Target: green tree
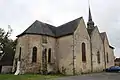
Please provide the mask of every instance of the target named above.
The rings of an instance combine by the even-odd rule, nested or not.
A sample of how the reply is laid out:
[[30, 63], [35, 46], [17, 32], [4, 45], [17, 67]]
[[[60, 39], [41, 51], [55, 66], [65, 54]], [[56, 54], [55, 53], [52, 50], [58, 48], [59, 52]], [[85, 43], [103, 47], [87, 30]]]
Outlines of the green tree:
[[4, 29], [0, 28], [0, 55], [1, 55], [5, 53], [6, 54], [11, 53], [9, 54], [14, 54], [15, 52], [15, 45], [16, 47], [17, 40], [13, 40], [9, 38], [11, 36], [12, 30], [10, 26], [8, 26], [8, 31], [6, 32], [5, 33]]

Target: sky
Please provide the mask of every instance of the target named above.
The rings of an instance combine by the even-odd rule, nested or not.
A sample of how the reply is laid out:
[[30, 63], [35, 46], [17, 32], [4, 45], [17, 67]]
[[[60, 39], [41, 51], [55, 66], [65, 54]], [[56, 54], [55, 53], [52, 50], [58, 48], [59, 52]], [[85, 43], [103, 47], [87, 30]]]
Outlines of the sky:
[[108, 35], [109, 42], [114, 48], [115, 46], [115, 55], [116, 57], [120, 57], [120, 35], [119, 37], [120, 31], [120, 4], [120, 0], [89, 0], [91, 1], [85, 0], [0, 0], [0, 28], [4, 28], [6, 32], [8, 29], [8, 25], [10, 25], [13, 30], [11, 37], [13, 39], [15, 39], [17, 35], [18, 35], [24, 31], [27, 28], [36, 20], [37, 20], [56, 26], [58, 26], [65, 23], [82, 16], [84, 18], [85, 22], [86, 23], [87, 23], [88, 17], [88, 10], [89, 4], [90, 4], [93, 20], [98, 27], [101, 33], [105, 31]]

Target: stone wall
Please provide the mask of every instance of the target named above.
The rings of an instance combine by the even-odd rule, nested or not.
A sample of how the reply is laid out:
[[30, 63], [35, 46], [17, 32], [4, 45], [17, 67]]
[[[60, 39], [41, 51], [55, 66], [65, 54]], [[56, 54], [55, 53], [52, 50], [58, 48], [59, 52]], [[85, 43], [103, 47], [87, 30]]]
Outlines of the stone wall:
[[115, 62], [114, 64], [114, 49], [110, 48], [109, 49], [109, 55], [108, 53], [109, 64], [108, 62], [109, 67], [114, 66]]
[[105, 38], [103, 42], [104, 43], [104, 47], [105, 57], [105, 63], [106, 61], [105, 67], [108, 68], [109, 66], [109, 64], [107, 62], [107, 53], [109, 56], [109, 43], [106, 35]]
[[[71, 35], [59, 38], [58, 41], [58, 46], [57, 50], [58, 52], [59, 68], [60, 72], [61, 72], [68, 75], [73, 75], [73, 68], [75, 72], [75, 74], [87, 73], [91, 72], [91, 59], [90, 55], [91, 57], [90, 48], [90, 39], [88, 33], [86, 29], [85, 22], [84, 24], [83, 18], [80, 22], [80, 23], [77, 28], [73, 35]], [[82, 62], [82, 55], [81, 44], [84, 42], [86, 45], [86, 63]], [[73, 62], [74, 60], [74, 64], [73, 66]], [[74, 54], [74, 59], [73, 57]]]
[[[53, 65], [49, 64], [51, 65], [47, 64], [48, 65], [49, 65], [47, 68], [49, 72], [53, 66], [56, 70], [55, 65], [56, 65], [55, 63], [56, 59], [55, 55], [56, 57], [55, 48], [56, 48], [55, 45], [56, 47], [55, 41], [56, 41], [55, 39], [51, 37], [47, 37], [47, 39], [48, 43], [45, 45], [42, 44], [42, 39], [41, 37], [43, 36], [39, 35], [26, 35], [22, 36], [18, 38], [18, 42], [17, 44], [15, 57], [13, 70], [14, 72], [15, 64], [15, 60], [18, 59], [19, 54], [19, 50], [21, 46], [21, 65], [20, 67], [21, 73], [40, 73], [42, 69], [42, 64], [41, 66], [42, 62], [42, 51], [45, 47], [47, 50], [47, 56], [48, 54], [48, 49], [51, 48], [52, 52], [52, 59], [51, 57]], [[32, 63], [32, 55], [33, 47], [37, 47], [37, 61], [34, 63]], [[52, 70], [54, 70], [53, 68]]]
[[[84, 19], [80, 20], [80, 23], [77, 28], [74, 34], [75, 37], [74, 38], [75, 42], [74, 40], [74, 46], [75, 60], [75, 66], [76, 74], [87, 73], [91, 72], [91, 59], [90, 44], [90, 38], [88, 33], [86, 29], [86, 28], [85, 24], [83, 20]], [[83, 62], [82, 59], [82, 43], [85, 43], [86, 47], [85, 50], [86, 48], [86, 62]]]
[[[57, 72], [58, 70], [57, 64], [57, 60], [56, 56], [57, 56], [56, 50], [57, 46], [56, 48], [57, 44], [56, 43], [56, 38], [50, 37], [47, 38], [48, 42], [45, 46], [45, 47], [47, 50], [47, 68], [48, 72]], [[48, 51], [50, 47], [51, 49], [51, 61], [52, 62], [48, 63]]]
[[[104, 56], [104, 51], [103, 42], [99, 33], [99, 31], [97, 27], [96, 27], [92, 33], [91, 36], [92, 50], [92, 60], [93, 72], [96, 72], [103, 71], [104, 67], [105, 69]], [[98, 63], [98, 61], [97, 54], [100, 53], [100, 63]]]
[[[16, 48], [16, 52], [13, 67], [13, 72], [15, 72], [16, 62], [18, 61], [20, 50], [20, 46], [21, 48], [21, 61], [20, 70], [21, 74], [24, 73], [41, 73], [43, 69], [42, 60], [42, 53], [45, 48], [47, 49], [47, 71], [50, 72], [55, 72], [59, 71], [61, 73], [69, 75], [73, 75], [74, 70], [75, 72], [75, 74], [87, 73], [91, 72], [91, 69], [93, 69], [93, 72], [97, 72], [101, 71], [105, 68], [104, 57], [104, 47], [105, 49], [105, 57], [107, 52], [109, 53], [109, 58], [110, 62], [108, 65], [107, 63], [107, 67], [112, 65], [114, 64], [113, 59], [114, 61], [113, 56], [114, 58], [113, 50], [110, 48], [109, 47], [107, 39], [106, 40], [104, 44], [103, 43], [99, 33], [97, 26], [92, 33], [91, 37], [91, 41], [88, 33], [83, 19], [81, 19], [76, 30], [75, 30], [74, 34], [73, 34], [58, 38], [57, 39], [53, 37], [47, 36], [47, 43], [45, 44], [42, 43], [42, 35], [24, 35], [20, 37], [18, 37], [18, 42]], [[37, 47], [37, 61], [33, 63], [32, 60], [32, 55], [33, 47]], [[82, 43], [85, 43], [86, 55], [86, 62], [82, 62]], [[48, 51], [50, 47], [52, 51], [51, 57], [51, 61], [52, 62], [48, 63]], [[97, 58], [97, 54], [99, 50], [100, 56], [100, 63], [98, 63]], [[90, 46], [93, 46], [92, 47], [92, 56], [91, 54], [91, 50]], [[90, 40], [92, 44], [93, 45], [90, 45]], [[93, 66], [91, 68], [91, 62]], [[91, 55], [92, 57], [92, 62], [91, 59]], [[104, 46], [105, 44], [105, 48]]]
[[[28, 47], [28, 43], [29, 39], [28, 41], [28, 35], [26, 35], [19, 37], [17, 40], [16, 51], [14, 59], [12, 72], [15, 72], [16, 66], [18, 65], [16, 65], [19, 57], [20, 51], [20, 46], [21, 48], [21, 60], [23, 61], [24, 60], [28, 60], [29, 59], [28, 52], [29, 54]], [[23, 58], [24, 57], [26, 58]], [[25, 64], [26, 64], [26, 63], [25, 62]]]
[[73, 39], [72, 35], [68, 36], [65, 36], [58, 39], [57, 40], [57, 44], [58, 44], [57, 48], [57, 52], [58, 56], [57, 54], [58, 61], [58, 65], [60, 73], [70, 75], [74, 74], [73, 73], [73, 69], [72, 71], [73, 67], [73, 56], [72, 58], [73, 53], [73, 49], [72, 45], [73, 43]]
[[11, 73], [12, 71], [12, 66], [2, 66], [1, 74], [2, 73]]
[[[106, 68], [108, 68], [112, 66], [114, 66], [114, 53], [113, 49], [109, 47], [109, 42], [106, 34], [104, 41], [103, 40], [104, 44], [105, 54]], [[108, 62], [107, 59], [107, 53], [108, 55]]]

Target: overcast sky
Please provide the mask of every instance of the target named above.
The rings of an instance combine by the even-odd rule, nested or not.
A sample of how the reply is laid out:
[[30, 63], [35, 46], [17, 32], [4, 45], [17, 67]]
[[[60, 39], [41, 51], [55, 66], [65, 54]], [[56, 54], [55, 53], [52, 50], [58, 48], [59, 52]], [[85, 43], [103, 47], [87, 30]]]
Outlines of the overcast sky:
[[[28, 27], [36, 20], [42, 21], [53, 25], [57, 26], [72, 20], [77, 18], [83, 16], [83, 17], [86, 23], [88, 19], [88, 0], [0, 0], [0, 28], [2, 28], [6, 30], [7, 32], [8, 25], [11, 25], [13, 32], [11, 37], [14, 39], [16, 38], [15, 36], [19, 34], [25, 30]], [[115, 47], [115, 56], [119, 57], [120, 55], [120, 0], [90, 0], [90, 3], [93, 20], [100, 30], [100, 32], [106, 31], [107, 32], [110, 44]]]

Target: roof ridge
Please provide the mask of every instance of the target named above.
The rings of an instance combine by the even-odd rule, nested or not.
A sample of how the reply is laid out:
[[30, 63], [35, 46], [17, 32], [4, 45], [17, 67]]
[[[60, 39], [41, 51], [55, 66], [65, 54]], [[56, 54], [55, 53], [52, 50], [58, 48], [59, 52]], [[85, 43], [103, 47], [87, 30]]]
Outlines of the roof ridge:
[[19, 37], [19, 36], [24, 34], [24, 32], [26, 32], [31, 26], [37, 22], [38, 22], [40, 21], [36, 20], [26, 29], [24, 30], [26, 31], [24, 31], [20, 34], [15, 37]]
[[73, 22], [82, 18], [84, 17], [80, 17], [75, 19], [74, 19], [67, 22], [61, 25], [60, 25], [56, 27], [58, 28], [66, 24]]
[[[55, 36], [56, 34], [56, 29], [55, 28], [57, 27], [47, 24], [45, 25], [50, 25], [48, 27], [52, 32]], [[55, 31], [53, 29], [54, 27]], [[53, 27], [53, 28], [52, 29], [52, 27]]]
[[105, 34], [107, 33], [105, 32], [100, 32], [100, 34], [106, 33]]

